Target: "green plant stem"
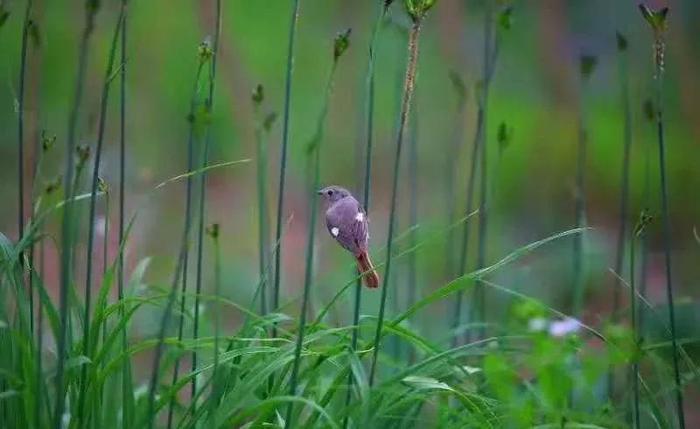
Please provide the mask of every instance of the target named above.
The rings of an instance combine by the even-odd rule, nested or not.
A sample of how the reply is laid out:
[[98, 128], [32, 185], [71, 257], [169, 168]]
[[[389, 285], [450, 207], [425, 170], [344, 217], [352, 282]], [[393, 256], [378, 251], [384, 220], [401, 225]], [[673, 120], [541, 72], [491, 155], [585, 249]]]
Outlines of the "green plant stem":
[[222, 380], [219, 380], [218, 374], [220, 349], [219, 348], [220, 343], [221, 317], [220, 302], [217, 300], [222, 297], [221, 292], [221, 252], [218, 231], [213, 237], [214, 251], [214, 275], [215, 279], [214, 284], [215, 289], [214, 294], [215, 300], [213, 301], [214, 325], [214, 350], [212, 376], [213, 377], [212, 386], [211, 414], [213, 414], [218, 404], [220, 393], [220, 387], [222, 384]]
[[419, 38], [422, 18], [418, 18], [413, 23], [409, 34], [408, 47], [408, 60], [405, 76], [395, 156], [393, 168], [393, 178], [386, 250], [386, 265], [383, 279], [381, 299], [375, 337], [375, 346], [373, 352], [368, 385], [373, 386], [375, 377], [380, 346], [380, 340], [383, 326], [391, 266], [393, 249], [393, 236], [395, 224], [398, 188], [398, 182], [401, 154], [405, 130], [407, 125], [415, 83], [418, 58]]
[[[201, 294], [202, 282], [203, 260], [203, 242], [206, 194], [207, 173], [205, 169], [200, 176], [200, 195], [198, 212], [199, 217], [198, 234], [197, 262], [196, 267], [196, 291], [194, 309], [194, 316], [193, 337], [196, 341], [199, 336], [199, 299]], [[213, 45], [213, 54], [210, 68], [209, 91], [208, 97], [206, 103], [206, 112], [210, 118], [213, 110], [217, 63], [218, 59], [218, 51], [221, 31], [222, 7], [221, 0], [216, 0], [216, 27]], [[201, 164], [202, 168], [206, 169], [211, 148], [211, 126], [207, 124], [205, 140], [204, 144], [203, 157]], [[197, 371], [198, 357], [196, 349], [192, 352], [192, 371]], [[195, 397], [197, 388], [197, 378], [193, 376], [191, 386], [192, 397]]]
[[[363, 198], [362, 202], [365, 213], [369, 213], [371, 186], [372, 156], [374, 129], [375, 90], [376, 84], [375, 66], [377, 45], [381, 25], [386, 15], [388, 8], [386, 3], [379, 3], [379, 11], [372, 32], [371, 40], [369, 45], [365, 87], [366, 119], [365, 151], [364, 158], [365, 162], [364, 169]], [[351, 353], [356, 351], [359, 335], [359, 322], [361, 306], [362, 288], [362, 278], [358, 276], [355, 287], [352, 322], [354, 327], [351, 339]], [[348, 376], [348, 387], [345, 404], [349, 405], [352, 395], [352, 387], [354, 380], [351, 372]], [[348, 424], [348, 416], [343, 419], [343, 428], [346, 429]]]
[[[199, 82], [203, 68], [205, 62], [200, 62], [198, 66], [192, 92], [192, 95], [190, 103], [187, 148], [187, 170], [188, 174], [192, 172], [194, 168], [195, 120], [195, 116], [197, 104]], [[178, 326], [178, 342], [183, 340], [184, 334], [184, 319], [186, 304], [187, 283], [188, 275], [189, 233], [183, 235], [183, 241], [181, 245], [183, 261], [181, 265], [177, 269], [182, 269], [180, 303]], [[192, 220], [192, 199], [193, 177], [188, 175], [186, 181], [185, 220], [185, 230], [190, 231]], [[168, 406], [167, 428], [171, 428], [174, 410], [175, 398], [172, 398]], [[171, 384], [175, 384], [179, 376], [180, 358], [178, 357], [175, 361], [173, 371], [172, 380]]]
[[[120, 54], [120, 102], [119, 137], [119, 219], [118, 230], [120, 247], [125, 246], [123, 242], [125, 237], [125, 196], [126, 190], [125, 186], [126, 152], [126, 77], [127, 59], [126, 55], [127, 49], [127, 23], [128, 13], [127, 8], [128, 0], [122, 0], [122, 9], [123, 13], [122, 24]], [[130, 429], [133, 419], [133, 400], [130, 360], [125, 360], [122, 368], [121, 381], [122, 406], [123, 410], [122, 429]], [[120, 303], [124, 298], [124, 270], [125, 266], [124, 251], [120, 251], [118, 256], [117, 283], [117, 296]], [[121, 345], [123, 351], [127, 350], [128, 342], [127, 335], [128, 331], [126, 325], [122, 331]], [[121, 305], [119, 314], [120, 318], [124, 316], [125, 307]]]
[[[479, 153], [481, 126], [482, 122], [481, 117], [483, 114], [483, 109], [479, 108], [477, 112], [477, 126], [470, 156], [470, 166], [466, 194], [466, 208], [465, 213], [467, 217], [473, 211], [473, 207], [476, 177], [477, 161]], [[465, 221], [463, 227], [462, 239], [459, 260], [459, 267], [457, 275], [460, 277], [466, 274], [471, 222]], [[462, 304], [465, 291], [461, 290], [456, 293], [452, 326], [453, 330], [457, 329], [461, 322]], [[456, 347], [459, 342], [456, 332], [452, 339], [452, 346]]]
[[[447, 225], [452, 225], [456, 219], [456, 200], [455, 173], [460, 150], [464, 137], [464, 131], [463, 120], [465, 111], [466, 103], [462, 94], [460, 98], [455, 114], [455, 134], [452, 143], [445, 154], [447, 167], [445, 173], [445, 186], [447, 199], [446, 203], [447, 221]], [[447, 237], [445, 252], [445, 274], [447, 279], [451, 279], [455, 274], [455, 238], [452, 233]]]
[[[325, 88], [325, 95], [323, 107], [318, 120], [316, 133], [312, 141], [314, 153], [313, 174], [313, 180], [309, 188], [310, 216], [308, 230], [303, 296], [300, 312], [300, 318], [293, 364], [289, 382], [289, 396], [295, 396], [297, 388], [299, 371], [301, 364], [301, 354], [306, 326], [307, 312], [313, 275], [313, 258], [317, 213], [318, 188], [320, 183], [321, 151], [330, 98], [332, 93], [334, 78], [338, 63], [336, 58], [333, 62]], [[285, 424], [285, 429], [291, 429], [293, 425], [292, 416], [294, 403], [290, 402], [287, 406]]]
[[95, 16], [97, 11], [96, 7], [89, 2], [86, 6], [85, 25], [78, 50], [78, 65], [73, 98], [68, 123], [68, 136], [66, 142], [66, 167], [64, 179], [64, 184], [66, 199], [63, 215], [62, 224], [60, 292], [60, 329], [57, 347], [57, 367], [55, 381], [56, 390], [55, 401], [55, 413], [53, 417], [53, 428], [57, 429], [61, 427], [62, 416], [64, 412], [66, 388], [64, 381], [65, 360], [67, 352], [67, 346], [69, 311], [68, 291], [71, 286], [71, 274], [74, 232], [73, 211], [73, 175], [76, 140], [76, 129], [84, 85], [90, 38], [93, 32]]
[[258, 257], [259, 261], [260, 291], [260, 315], [267, 315], [267, 285], [269, 282], [268, 264], [267, 260], [269, 253], [269, 225], [267, 195], [267, 175], [268, 153], [265, 136], [266, 134], [262, 122], [265, 118], [261, 118], [259, 110], [256, 104], [255, 111], [257, 122], [255, 133], [256, 141], [257, 173], [258, 215], [259, 254]]
[[[476, 265], [478, 270], [485, 266], [488, 226], [488, 173], [487, 152], [488, 108], [490, 84], [492, 79], [498, 53], [498, 40], [493, 37], [493, 6], [491, 2], [487, 2], [484, 18], [484, 42], [482, 66], [483, 67], [482, 88], [481, 95], [478, 99], [478, 108], [475, 141], [479, 141], [478, 148], [473, 149], [475, 155], [479, 153], [480, 186], [478, 242], [477, 240], [477, 258]], [[477, 338], [485, 338], [485, 308], [486, 304], [485, 289], [478, 281], [473, 292], [472, 310], [470, 314], [471, 321], [481, 322]]]
[[[621, 92], [621, 103], [623, 114], [623, 150], [621, 183], [620, 190], [620, 200], [618, 226], [618, 233], [616, 246], [615, 271], [618, 275], [622, 275], [626, 239], [628, 210], [630, 150], [632, 141], [631, 118], [629, 95], [627, 56], [625, 52], [619, 52], [619, 80]], [[621, 289], [621, 285], [618, 280], [614, 289], [612, 314], [614, 319], [619, 311]]]
[[[100, 104], [98, 132], [91, 183], [88, 223], [88, 234], [84, 299], [84, 307], [83, 354], [89, 357], [90, 343], [90, 331], [91, 299], [93, 268], [93, 253], [96, 216], [96, 205], [99, 177], [99, 171], [105, 132], [110, 83], [119, 36], [123, 20], [124, 9], [123, 5], [115, 27], [108, 58], [107, 67], [105, 72]], [[87, 390], [87, 365], [83, 365], [81, 369], [81, 388], [78, 405], [78, 415], [86, 417], [86, 424], [89, 425], [89, 416], [86, 415], [84, 407]]]
[[640, 343], [639, 342], [639, 335], [637, 309], [637, 292], [635, 280], [636, 276], [635, 265], [635, 245], [634, 234], [631, 235], [630, 258], [630, 310], [631, 326], [633, 334], [633, 339], [635, 346], [635, 354], [631, 371], [631, 375], [633, 387], [633, 421], [632, 427], [638, 429], [640, 424], [639, 401], [639, 355], [638, 357]]
[[669, 308], [669, 323], [673, 353], [672, 357], [676, 395], [676, 402], [678, 421], [681, 429], [685, 428], [683, 393], [678, 355], [678, 347], [676, 334], [675, 311], [673, 292], [671, 247], [671, 224], [669, 212], [668, 189], [666, 170], [666, 157], [663, 109], [663, 71], [661, 65], [657, 63], [656, 78], [656, 107], [657, 136], [659, 155], [659, 163], [664, 243], [664, 251], [667, 299]]
[[[417, 228], [413, 228], [418, 222], [418, 125], [418, 121], [417, 106], [414, 106], [412, 113], [411, 134], [409, 144], [409, 151], [408, 168], [409, 176], [408, 180], [409, 184], [409, 226], [412, 228], [409, 236], [409, 244], [410, 248], [416, 247], [418, 241], [417, 232]], [[410, 307], [415, 303], [417, 295], [417, 263], [416, 252], [411, 252], [408, 257], [408, 306]]]
[[[283, 221], [285, 184], [286, 174], [288, 145], [289, 141], [290, 111], [292, 92], [292, 78], [294, 59], [294, 45], [299, 14], [300, 0], [294, 0], [289, 31], [287, 55], [284, 110], [283, 116], [282, 143], [280, 163], [280, 171], [278, 192], [276, 225], [275, 242], [279, 243], [275, 256], [273, 291], [273, 301], [272, 306], [274, 312], [279, 308], [280, 291], [281, 265], [282, 249], [283, 245], [281, 240]], [[277, 333], [276, 325], [273, 325], [272, 333], [275, 338]]]
[[[31, 12], [33, 3], [33, 0], [27, 0], [23, 24], [20, 60], [20, 67], [18, 105], [18, 193], [18, 242], [21, 240], [24, 233], [24, 205], [25, 201], [24, 190], [24, 109], [27, 53]], [[30, 267], [29, 290], [29, 313], [30, 333], [34, 333], [34, 298], [33, 283], [31, 280], [31, 267]], [[23, 252], [20, 252], [19, 257], [20, 264], [24, 273], [24, 261]]]

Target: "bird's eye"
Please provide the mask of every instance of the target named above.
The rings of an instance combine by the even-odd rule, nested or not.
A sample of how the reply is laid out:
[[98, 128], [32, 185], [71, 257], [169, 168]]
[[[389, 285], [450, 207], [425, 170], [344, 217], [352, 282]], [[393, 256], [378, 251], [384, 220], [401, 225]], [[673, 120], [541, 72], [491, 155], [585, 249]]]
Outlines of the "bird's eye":
[[333, 191], [331, 190], [329, 190], [328, 193], [329, 196], [332, 196], [333, 195]]

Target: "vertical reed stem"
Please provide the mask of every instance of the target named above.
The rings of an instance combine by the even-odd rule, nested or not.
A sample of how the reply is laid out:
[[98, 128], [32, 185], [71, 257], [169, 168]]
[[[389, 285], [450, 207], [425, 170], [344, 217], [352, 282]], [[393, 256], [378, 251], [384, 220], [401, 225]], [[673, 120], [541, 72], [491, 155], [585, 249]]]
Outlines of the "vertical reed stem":
[[69, 308], [68, 291], [71, 286], [74, 230], [73, 209], [73, 201], [74, 160], [76, 144], [76, 135], [77, 123], [84, 85], [90, 38], [93, 32], [95, 17], [98, 7], [97, 3], [93, 0], [86, 3], [85, 25], [78, 50], [78, 65], [75, 84], [75, 88], [68, 123], [68, 134], [66, 142], [66, 164], [64, 182], [66, 201], [63, 211], [61, 234], [61, 264], [60, 287], [60, 329], [57, 347], [57, 368], [55, 380], [56, 391], [55, 400], [55, 413], [53, 417], [53, 429], [60, 429], [65, 406], [66, 387], [64, 383], [65, 357], [66, 359], [69, 316]]
[[[193, 338], [196, 340], [199, 335], [199, 301], [201, 293], [202, 281], [203, 259], [203, 242], [205, 210], [207, 173], [205, 169], [201, 174], [200, 181], [199, 217], [198, 234], [197, 262], [196, 269], [196, 290], [194, 312]], [[216, 26], [213, 44], [213, 54], [210, 69], [209, 92], [206, 104], [206, 111], [210, 116], [213, 111], [214, 95], [218, 52], [221, 30], [222, 5], [221, 0], [216, 0]], [[208, 159], [211, 146], [211, 126], [207, 125], [202, 162], [201, 163], [202, 168], [206, 168], [208, 164]], [[196, 348], [192, 355], [192, 370], [197, 371], [198, 358]], [[196, 398], [197, 380], [193, 376], [191, 385], [192, 397]]]
[[[127, 48], [127, 0], [122, 0], [122, 8], [123, 12], [120, 53], [120, 94], [119, 147], [119, 220], [118, 228], [120, 249], [125, 249], [124, 239], [125, 235], [125, 191], [126, 145], [126, 76], [127, 60], [126, 56]], [[122, 429], [129, 429], [133, 418], [133, 401], [130, 362], [126, 359], [122, 368], [121, 380], [123, 416], [122, 421]], [[119, 252], [117, 293], [119, 302], [124, 299], [124, 250]], [[122, 329], [122, 350], [127, 351], [127, 328]], [[120, 305], [120, 317], [124, 316], [124, 307]]]
[[[317, 213], [318, 187], [319, 189], [321, 160], [320, 156], [329, 102], [333, 87], [334, 77], [338, 62], [337, 56], [334, 60], [326, 85], [323, 108], [319, 120], [316, 134], [312, 142], [312, 147], [314, 151], [313, 172], [313, 179], [310, 185], [310, 217], [308, 229], [304, 284], [302, 303], [293, 365], [289, 383], [289, 396], [295, 396], [297, 391], [299, 369], [301, 364], [301, 351], [305, 332], [308, 306], [313, 275], [313, 259]], [[294, 426], [292, 420], [293, 402], [290, 402], [287, 407], [285, 423], [285, 429], [290, 429]]]
[[[629, 99], [628, 70], [626, 49], [627, 43], [623, 36], [618, 33], [619, 82], [621, 91], [621, 103], [623, 114], [623, 151], [621, 183], [620, 190], [620, 207], [618, 225], [618, 233], [616, 246], [615, 271], [618, 275], [622, 276], [622, 267], [624, 259], [627, 227], [628, 207], [630, 150], [632, 141], [631, 128], [631, 115]], [[619, 310], [619, 305], [621, 289], [621, 285], [619, 281], [614, 289], [612, 315], [615, 316]]]
[[[680, 429], [685, 429], [683, 398], [683, 389], [681, 378], [678, 354], [679, 354], [676, 334], [675, 311], [673, 292], [671, 247], [672, 246], [670, 214], [669, 213], [668, 186], [666, 168], [666, 160], [665, 137], [663, 109], [663, 66], [657, 62], [656, 79], [656, 102], [657, 108], [656, 115], [659, 158], [660, 181], [663, 225], [666, 284], [667, 299], [669, 308], [669, 322], [673, 353], [673, 364], [676, 393], [676, 403]], [[657, 39], [657, 44], [662, 43]]]
[[[375, 62], [376, 58], [377, 42], [381, 25], [386, 15], [389, 5], [385, 2], [379, 4], [380, 9], [373, 27], [371, 39], [368, 52], [368, 62], [367, 66], [365, 87], [366, 119], [365, 151], [364, 158], [365, 162], [364, 169], [363, 196], [362, 202], [365, 213], [369, 213], [371, 184], [372, 154], [374, 130], [375, 86]], [[357, 347], [359, 335], [359, 322], [361, 306], [362, 286], [362, 278], [359, 276], [356, 282], [353, 309], [353, 329], [351, 341], [351, 351], [354, 353]], [[348, 389], [345, 403], [347, 407], [350, 402], [352, 394], [352, 387], [354, 380], [351, 371], [348, 376]], [[343, 428], [346, 429], [348, 424], [348, 417], [346, 416], [343, 421]]]
[[[639, 335], [637, 309], [637, 296], [635, 262], [635, 235], [632, 234], [630, 242], [630, 297], [631, 325], [635, 347], [635, 354], [637, 353], [639, 342]], [[639, 357], [635, 355], [632, 367], [633, 399], [633, 428], [638, 429], [640, 420], [639, 407]]]
[[[90, 356], [90, 323], [93, 268], [93, 254], [96, 214], [96, 205], [99, 177], [99, 173], [106, 122], [109, 92], [118, 39], [123, 21], [124, 9], [123, 5], [115, 27], [108, 58], [107, 67], [105, 72], [100, 104], [98, 132], [91, 183], [88, 223], [88, 233], [85, 286], [84, 295], [84, 311], [83, 352], [84, 356]], [[81, 371], [81, 390], [79, 395], [78, 416], [85, 416], [84, 409], [87, 390], [87, 365], [83, 365]]]
[[[290, 110], [292, 91], [292, 79], [294, 52], [294, 42], [296, 34], [299, 12], [300, 0], [294, 0], [293, 5], [289, 33], [287, 55], [284, 110], [283, 117], [282, 142], [280, 165], [280, 170], [278, 194], [275, 242], [278, 247], [275, 253], [274, 279], [273, 288], [273, 301], [272, 306], [275, 311], [279, 306], [280, 290], [281, 268], [281, 261], [283, 244], [281, 240], [282, 232], [282, 222], [284, 207], [285, 182], [287, 161], [287, 155], [289, 138], [290, 116]], [[273, 326], [272, 335], [276, 337], [276, 327]]]
[[255, 103], [254, 108], [257, 121], [255, 133], [256, 143], [257, 172], [258, 214], [259, 265], [260, 287], [260, 315], [267, 315], [267, 286], [269, 282], [268, 267], [267, 259], [269, 255], [269, 225], [267, 195], [267, 175], [268, 153], [266, 142], [264, 136], [264, 127], [263, 123], [264, 119], [260, 117], [259, 106]]
[[[178, 342], [183, 340], [184, 332], [184, 317], [186, 305], [187, 282], [188, 278], [189, 242], [189, 231], [191, 227], [192, 217], [192, 198], [193, 178], [189, 174], [186, 181], [185, 222], [185, 232], [182, 239], [181, 248], [183, 262], [179, 264], [177, 269], [182, 271], [181, 281], [180, 308], [178, 323]], [[188, 118], [189, 122], [188, 129], [187, 154], [187, 172], [192, 173], [194, 166], [194, 153], [195, 135], [194, 131], [195, 123], [195, 113], [197, 105], [198, 87], [204, 65], [204, 61], [200, 61], [197, 71], [193, 87]], [[174, 409], [175, 398], [171, 398], [168, 409], [167, 428], [171, 428]], [[171, 384], [175, 384], [179, 376], [180, 358], [175, 359]], [[176, 287], [177, 283], [173, 285]]]
[[422, 17], [417, 17], [413, 21], [409, 35], [408, 48], [408, 60], [405, 77], [399, 124], [393, 170], [392, 193], [387, 237], [386, 266], [383, 279], [382, 290], [377, 326], [375, 334], [374, 347], [369, 379], [370, 387], [374, 384], [382, 330], [391, 270], [393, 247], [393, 237], [395, 225], [400, 161], [404, 134], [407, 126], [413, 92], [415, 84], [418, 58], [419, 38], [421, 27]]
[[[477, 270], [485, 266], [486, 254], [488, 215], [488, 177], [487, 146], [489, 89], [497, 55], [497, 45], [493, 41], [493, 7], [492, 2], [488, 1], [484, 18], [484, 44], [482, 65], [483, 69], [483, 87], [479, 103], [479, 109], [477, 121], [477, 134], [480, 140], [479, 148], [480, 152], [479, 162], [480, 174], [480, 181], [479, 222], [477, 250]], [[475, 311], [471, 312], [473, 317], [481, 323], [478, 336], [481, 340], [485, 335], [485, 308], [486, 304], [485, 289], [481, 283], [477, 282], [474, 293], [474, 301]]]
[[[33, 0], [27, 0], [23, 25], [21, 48], [19, 84], [18, 105], [18, 213], [18, 242], [21, 240], [24, 233], [24, 205], [25, 201], [24, 190], [24, 108], [27, 52], [29, 33], [31, 22], [30, 17], [31, 15]], [[31, 271], [32, 267], [29, 267], [29, 313], [30, 333], [34, 333], [34, 296], [33, 283], [31, 280]], [[20, 252], [19, 259], [23, 274], [24, 272], [24, 259], [23, 252]]]

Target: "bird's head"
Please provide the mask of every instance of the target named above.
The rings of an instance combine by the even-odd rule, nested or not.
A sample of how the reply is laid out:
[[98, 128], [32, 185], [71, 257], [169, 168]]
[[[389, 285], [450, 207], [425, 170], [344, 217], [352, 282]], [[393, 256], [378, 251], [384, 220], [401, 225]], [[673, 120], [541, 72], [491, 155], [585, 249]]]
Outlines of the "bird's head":
[[324, 188], [318, 191], [318, 194], [321, 195], [324, 200], [330, 204], [340, 200], [351, 195], [349, 191], [341, 187], [333, 185]]

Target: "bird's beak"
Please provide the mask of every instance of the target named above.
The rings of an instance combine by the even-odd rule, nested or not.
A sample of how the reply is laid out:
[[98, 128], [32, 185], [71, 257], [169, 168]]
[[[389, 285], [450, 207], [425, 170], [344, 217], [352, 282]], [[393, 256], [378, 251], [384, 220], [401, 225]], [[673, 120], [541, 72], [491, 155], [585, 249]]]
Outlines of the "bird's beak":
[[322, 195], [324, 193], [323, 190], [318, 190], [317, 193], [318, 195]]

